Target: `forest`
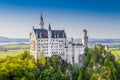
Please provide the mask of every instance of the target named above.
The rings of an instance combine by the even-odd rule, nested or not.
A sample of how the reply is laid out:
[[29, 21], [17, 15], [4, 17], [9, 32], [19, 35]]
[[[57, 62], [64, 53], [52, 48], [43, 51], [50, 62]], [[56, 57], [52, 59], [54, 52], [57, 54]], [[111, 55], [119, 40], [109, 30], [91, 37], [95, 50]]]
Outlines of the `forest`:
[[44, 53], [42, 53], [41, 51], [40, 56], [41, 54], [40, 59], [36, 60], [38, 61], [36, 63], [34, 57], [29, 54], [29, 51], [25, 51], [21, 54], [12, 57], [8, 56], [6, 58], [0, 59], [0, 80], [119, 80], [120, 78], [120, 61], [119, 59], [115, 59], [114, 55], [110, 52], [112, 51], [106, 51], [103, 46], [96, 47], [92, 48], [93, 49], [86, 47], [85, 50], [85, 54], [84, 58], [83, 65], [84, 66], [80, 67], [76, 64], [75, 63], [73, 67], [70, 63], [67, 63], [67, 61], [62, 60], [60, 56], [56, 55], [54, 55], [48, 58], [44, 57]]

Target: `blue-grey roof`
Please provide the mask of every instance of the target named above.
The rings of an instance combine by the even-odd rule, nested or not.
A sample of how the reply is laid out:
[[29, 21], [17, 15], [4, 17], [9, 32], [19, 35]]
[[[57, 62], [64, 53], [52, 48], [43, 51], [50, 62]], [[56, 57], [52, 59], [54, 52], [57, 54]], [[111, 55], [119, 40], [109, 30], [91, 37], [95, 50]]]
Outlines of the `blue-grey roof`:
[[63, 31], [65, 30], [53, 30], [51, 31], [52, 35], [52, 38], [65, 38], [66, 36], [65, 32]]
[[[66, 34], [64, 30], [51, 30], [51, 35], [52, 33], [51, 37], [54, 38], [66, 38]], [[35, 34], [37, 34], [38, 38], [48, 38], [48, 30], [44, 29], [34, 29]]]
[[36, 33], [39, 39], [40, 37], [43, 38], [48, 38], [48, 31], [45, 29], [34, 29], [35, 35]]

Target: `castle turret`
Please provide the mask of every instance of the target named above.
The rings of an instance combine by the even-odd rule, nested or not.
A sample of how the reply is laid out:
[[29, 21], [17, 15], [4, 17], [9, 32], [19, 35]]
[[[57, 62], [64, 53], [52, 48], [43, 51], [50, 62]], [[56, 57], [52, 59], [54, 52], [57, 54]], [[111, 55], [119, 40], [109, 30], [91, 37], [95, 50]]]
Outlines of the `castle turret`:
[[51, 44], [52, 46], [51, 42], [51, 38], [52, 36], [51, 31], [51, 27], [49, 22], [48, 33], [48, 55], [50, 58], [51, 54]]
[[44, 27], [44, 23], [43, 19], [42, 14], [41, 14], [39, 27], [41, 28], [39, 29], [43, 29]]
[[51, 38], [51, 26], [49, 22], [48, 33], [48, 38]]
[[109, 46], [107, 45], [105, 45], [105, 51], [108, 52], [109, 50]]
[[88, 41], [87, 30], [85, 29], [83, 30], [83, 34], [82, 43], [84, 47], [87, 47], [88, 45]]
[[48, 32], [49, 31], [50, 33], [51, 29], [50, 23], [49, 22]]

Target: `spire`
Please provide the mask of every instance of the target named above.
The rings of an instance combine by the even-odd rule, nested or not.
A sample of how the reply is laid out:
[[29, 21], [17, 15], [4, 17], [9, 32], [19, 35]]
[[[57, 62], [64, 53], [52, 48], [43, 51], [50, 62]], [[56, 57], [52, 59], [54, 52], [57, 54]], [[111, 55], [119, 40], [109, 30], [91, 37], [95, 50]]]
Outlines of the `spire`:
[[49, 22], [48, 31], [48, 38], [51, 38], [52, 36], [50, 23]]
[[49, 22], [48, 32], [49, 31], [51, 31], [51, 26]]
[[43, 20], [42, 14], [41, 13], [41, 17], [40, 18], [42, 22]]
[[43, 19], [42, 14], [41, 14], [39, 27], [41, 28], [39, 29], [43, 29], [44, 23]]

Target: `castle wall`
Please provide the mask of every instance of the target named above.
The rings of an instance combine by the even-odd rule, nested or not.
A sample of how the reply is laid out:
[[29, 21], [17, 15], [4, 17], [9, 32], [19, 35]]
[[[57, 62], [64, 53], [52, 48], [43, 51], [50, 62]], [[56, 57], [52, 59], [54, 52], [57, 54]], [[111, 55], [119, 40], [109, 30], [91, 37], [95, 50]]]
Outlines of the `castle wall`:
[[41, 16], [40, 20], [41, 19], [39, 26], [40, 24], [40, 28], [38, 29], [33, 29], [31, 33], [30, 34], [30, 55], [33, 55], [35, 58], [36, 61], [39, 57], [40, 59], [40, 54], [38, 54], [42, 51], [43, 52], [45, 57], [51, 57], [53, 55], [60, 55], [64, 61], [65, 60], [66, 60], [73, 65], [76, 63], [80, 66], [82, 65], [82, 61], [84, 56], [84, 49], [88, 44], [88, 40], [87, 31], [85, 30], [83, 30], [83, 33], [82, 44], [78, 43], [79, 44], [75, 44], [73, 41], [73, 37], [72, 40], [70, 43], [65, 40], [67, 40], [66, 33], [65, 34], [64, 30], [51, 30], [51, 27], [49, 23], [49, 27], [48, 30], [44, 29], [44, 24], [42, 16]]

